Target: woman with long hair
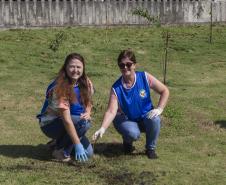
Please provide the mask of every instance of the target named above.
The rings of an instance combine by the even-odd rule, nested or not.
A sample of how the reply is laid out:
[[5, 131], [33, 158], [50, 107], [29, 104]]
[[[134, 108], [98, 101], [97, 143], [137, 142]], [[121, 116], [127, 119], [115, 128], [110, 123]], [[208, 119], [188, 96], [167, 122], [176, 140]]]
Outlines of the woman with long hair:
[[85, 135], [90, 126], [91, 112], [92, 104], [91, 97], [94, 91], [92, 83], [85, 73], [85, 60], [80, 54], [76, 53], [70, 53], [66, 58], [64, 64], [60, 70], [55, 80], [50, 83], [46, 91], [46, 98], [42, 108], [41, 112], [38, 116], [41, 129], [44, 134], [53, 140], [48, 144], [53, 148], [52, 156], [59, 160], [66, 162], [71, 160], [71, 155], [74, 148], [75, 160], [82, 161], [87, 161], [89, 157], [91, 157], [93, 153], [93, 149], [89, 141]]

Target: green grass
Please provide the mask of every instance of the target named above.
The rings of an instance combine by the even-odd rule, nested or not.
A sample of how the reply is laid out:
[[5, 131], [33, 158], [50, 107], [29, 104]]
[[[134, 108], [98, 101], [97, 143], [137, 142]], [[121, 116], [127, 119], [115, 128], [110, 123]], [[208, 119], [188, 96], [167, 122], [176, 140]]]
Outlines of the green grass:
[[[226, 27], [218, 25], [213, 28], [213, 44], [208, 43], [208, 26], [196, 26], [157, 28], [130, 27], [118, 28], [69, 28], [22, 30], [6, 30], [0, 32], [0, 97], [1, 102], [0, 111], [0, 184], [8, 185], [21, 184], [116, 184], [182, 184], [226, 184], [226, 94], [226, 51]], [[136, 52], [138, 63], [138, 70], [146, 70], [161, 80], [163, 79], [162, 68], [164, 41], [162, 37], [163, 29], [168, 29], [170, 34], [169, 49], [169, 59], [167, 73], [167, 84], [170, 90], [169, 102], [162, 116], [162, 127], [157, 150], [160, 159], [150, 161], [144, 154], [145, 138], [143, 134], [141, 139], [135, 143], [136, 151], [134, 155], [130, 156], [123, 155], [120, 135], [114, 129], [112, 125], [104, 136], [95, 146], [95, 155], [87, 164], [66, 164], [58, 163], [51, 159], [51, 155], [44, 145], [48, 140], [40, 130], [35, 116], [40, 110], [44, 97], [46, 86], [55, 76], [63, 63], [65, 56], [71, 52], [77, 52], [85, 56], [87, 64], [86, 72], [94, 83], [96, 90], [94, 97], [93, 124], [88, 134], [89, 138], [100, 125], [108, 100], [109, 91], [112, 84], [120, 74], [116, 62], [120, 50], [130, 47]], [[53, 52], [50, 48], [50, 44], [61, 31], [65, 36], [57, 51]], [[153, 101], [157, 102], [158, 96], [153, 93]]]

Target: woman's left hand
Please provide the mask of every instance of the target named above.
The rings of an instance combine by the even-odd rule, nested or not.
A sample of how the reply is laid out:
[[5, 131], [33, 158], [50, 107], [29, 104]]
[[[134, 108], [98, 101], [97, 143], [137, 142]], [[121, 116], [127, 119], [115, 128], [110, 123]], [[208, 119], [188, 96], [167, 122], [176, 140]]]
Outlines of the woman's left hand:
[[88, 112], [84, 112], [86, 113], [82, 113], [80, 116], [80, 119], [91, 120], [91, 114]]

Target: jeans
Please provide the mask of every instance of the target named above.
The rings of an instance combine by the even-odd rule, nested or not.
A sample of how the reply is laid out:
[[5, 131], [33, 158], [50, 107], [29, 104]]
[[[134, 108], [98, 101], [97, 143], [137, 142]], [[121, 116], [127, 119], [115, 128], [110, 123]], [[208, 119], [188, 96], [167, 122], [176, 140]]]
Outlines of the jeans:
[[145, 146], [147, 150], [156, 148], [157, 140], [160, 132], [161, 122], [160, 118], [159, 116], [152, 119], [147, 118], [143, 118], [141, 121], [137, 122], [132, 121], [128, 120], [127, 116], [126, 116], [123, 114], [119, 115], [116, 115], [116, 116], [113, 122], [114, 124], [115, 129], [122, 135], [123, 141], [125, 143], [132, 144], [132, 142], [138, 140], [140, 136], [141, 132], [145, 132], [146, 136], [146, 146]]
[[[42, 132], [48, 137], [54, 139], [56, 139], [56, 149], [60, 149], [62, 148], [68, 152], [72, 150], [73, 148], [73, 144], [70, 137], [67, 132], [64, 126], [63, 120], [60, 118], [56, 118], [49, 124], [45, 126], [41, 127]], [[85, 120], [80, 119], [80, 116], [76, 116], [72, 115], [71, 117], [75, 128], [81, 143], [88, 153], [87, 156], [90, 157], [93, 155], [93, 150], [92, 146], [89, 141], [86, 137], [85, 135], [87, 131], [90, 127], [90, 122]]]

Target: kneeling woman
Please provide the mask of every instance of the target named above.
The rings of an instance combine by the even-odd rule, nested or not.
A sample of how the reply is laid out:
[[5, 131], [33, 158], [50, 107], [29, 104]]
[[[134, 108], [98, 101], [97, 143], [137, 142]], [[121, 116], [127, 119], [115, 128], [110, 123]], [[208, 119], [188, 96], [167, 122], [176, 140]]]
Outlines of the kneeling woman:
[[51, 83], [49, 85], [46, 92], [46, 99], [40, 114], [37, 116], [39, 119], [42, 132], [47, 136], [55, 141], [55, 145], [54, 150], [52, 154], [56, 159], [67, 162], [71, 159], [70, 156], [74, 147], [75, 156], [75, 160], [82, 161], [87, 161], [89, 157], [91, 157], [93, 153], [92, 147], [89, 141], [85, 135], [86, 131], [89, 129], [90, 125], [92, 103], [91, 102], [91, 96], [93, 93], [93, 86], [91, 82], [86, 75], [85, 70], [85, 63], [84, 59], [81, 55], [76, 53], [72, 53], [67, 56], [65, 60], [64, 64], [60, 70], [55, 80]]

